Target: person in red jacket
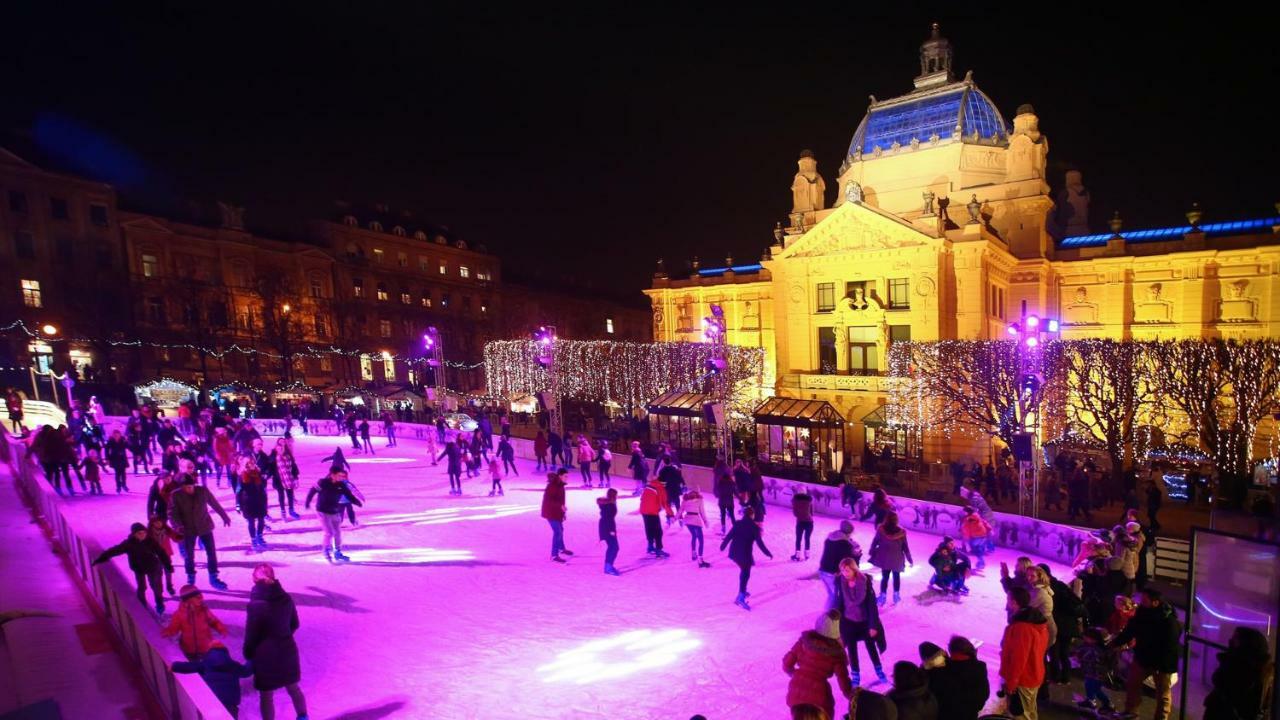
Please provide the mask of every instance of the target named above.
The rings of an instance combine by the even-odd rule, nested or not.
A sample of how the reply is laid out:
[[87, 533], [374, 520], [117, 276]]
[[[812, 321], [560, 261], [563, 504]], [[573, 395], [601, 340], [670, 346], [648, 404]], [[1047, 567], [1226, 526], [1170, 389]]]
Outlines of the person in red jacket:
[[[1030, 720], [1037, 720], [1037, 693], [1045, 678], [1045, 655], [1047, 651], [1049, 634], [1047, 620], [1041, 611], [1031, 606], [1030, 592], [1024, 587], [1018, 586], [1010, 590], [1009, 595], [1017, 608], [1005, 630], [1001, 645], [1001, 661], [999, 673], [1003, 692], [1010, 698], [1010, 714]], [[1022, 712], [1016, 712], [1019, 704]]]
[[641, 495], [640, 506], [640, 512], [643, 520], [648, 548], [647, 553], [663, 559], [670, 556], [663, 549], [662, 544], [663, 530], [658, 515], [664, 512], [669, 521], [673, 517], [673, 513], [666, 489], [661, 480], [655, 476], [645, 487]]
[[564, 467], [553, 473], [549, 473], [547, 477], [548, 481], [542, 499], [541, 516], [548, 521], [552, 531], [551, 559], [555, 562], [562, 563], [566, 562], [560, 555], [573, 556], [572, 552], [565, 548], [563, 538], [563, 524], [567, 513], [564, 475], [568, 473]]
[[783, 658], [783, 669], [790, 677], [787, 695], [787, 706], [793, 708], [800, 705], [812, 705], [823, 708], [830, 719], [835, 717], [835, 702], [828, 678], [835, 675], [844, 698], [852, 697], [853, 689], [848, 672], [847, 657], [839, 638], [839, 612], [829, 611], [819, 616], [813, 630], [805, 631]]

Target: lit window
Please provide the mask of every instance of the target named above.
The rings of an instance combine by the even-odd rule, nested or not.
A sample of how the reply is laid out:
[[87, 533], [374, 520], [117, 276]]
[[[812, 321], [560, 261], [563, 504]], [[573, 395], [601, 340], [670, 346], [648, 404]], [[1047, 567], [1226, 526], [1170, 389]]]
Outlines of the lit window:
[[443, 275], [447, 274], [447, 264], [442, 262], [439, 268], [439, 274]]
[[411, 294], [407, 291], [403, 291], [400, 295], [401, 302], [405, 305], [412, 305], [412, 299]]
[[151, 278], [158, 276], [158, 262], [156, 256], [149, 254], [144, 254], [142, 257], [142, 273], [145, 278]]
[[404, 268], [408, 266], [408, 254], [400, 251], [397, 255], [397, 262], [398, 266]]
[[424, 294], [421, 299], [421, 306], [425, 308], [432, 308], [432, 297], [428, 294]]
[[384, 367], [384, 376], [387, 381], [392, 382], [396, 381], [395, 367], [394, 360], [388, 357], [384, 357], [383, 363]]
[[606, 324], [605, 322], [606, 329], [606, 333], [610, 334], [614, 334], [614, 326], [612, 318], [606, 318]]
[[33, 308], [42, 308], [42, 295], [39, 281], [23, 279], [20, 284], [23, 297], [24, 305]]
[[481, 304], [480, 307], [480, 312], [483, 313], [487, 313], [487, 304]]
[[460, 277], [465, 278], [470, 278], [470, 269], [466, 266], [459, 266], [459, 273]]
[[319, 359], [319, 364], [321, 372], [328, 372], [332, 371], [332, 363], [330, 355], [324, 354]]
[[373, 256], [374, 262], [381, 264], [384, 260], [385, 254], [382, 249], [373, 249]]
[[368, 223], [368, 229], [378, 232], [383, 232], [383, 227], [381, 223], [377, 221], [372, 221]]
[[492, 276], [490, 272], [486, 270], [482, 271], [478, 270], [476, 274], [476, 280], [487, 282], [492, 280]]
[[426, 272], [430, 270], [430, 262], [428, 256], [418, 256], [418, 267], [420, 271]]
[[363, 381], [372, 381], [373, 379], [372, 358], [367, 354], [362, 354], [360, 358], [361, 376]]
[[392, 328], [391, 321], [387, 320], [381, 320], [379, 323], [381, 337], [386, 338], [390, 338], [391, 336]]
[[353, 294], [355, 298], [365, 298], [363, 281], [359, 278], [353, 278]]
[[386, 301], [389, 297], [386, 283], [382, 282], [378, 282], [376, 290], [377, 300], [382, 301]]

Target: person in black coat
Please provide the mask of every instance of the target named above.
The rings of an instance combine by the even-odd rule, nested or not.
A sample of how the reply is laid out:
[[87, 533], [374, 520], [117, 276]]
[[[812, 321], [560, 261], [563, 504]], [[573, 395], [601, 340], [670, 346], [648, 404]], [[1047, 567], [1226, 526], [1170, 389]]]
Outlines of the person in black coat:
[[135, 573], [136, 593], [140, 603], [146, 604], [146, 586], [150, 585], [155, 601], [155, 609], [158, 614], [164, 614], [164, 600], [162, 592], [162, 585], [165, 570], [172, 575], [173, 567], [169, 556], [155, 540], [149, 537], [146, 526], [136, 522], [131, 525], [130, 536], [120, 543], [102, 552], [91, 564], [97, 565], [119, 555], [127, 555], [129, 567]]
[[739, 591], [734, 603], [745, 609], [750, 609], [746, 599], [750, 594], [746, 589], [754, 563], [753, 546], [757, 545], [766, 556], [772, 559], [772, 554], [764, 544], [760, 528], [755, 522], [753, 508], [744, 508], [743, 517], [736, 521], [722, 541], [721, 550], [729, 546], [729, 557], [740, 567]]
[[1251, 720], [1268, 714], [1275, 667], [1271, 660], [1267, 637], [1253, 628], [1238, 626], [1229, 641], [1227, 650], [1218, 654], [1218, 667], [1211, 676], [1212, 689], [1204, 701], [1204, 720]]
[[1052, 613], [1057, 632], [1055, 643], [1049, 647], [1049, 679], [1065, 684], [1069, 682], [1071, 645], [1073, 640], [1081, 635], [1081, 621], [1089, 615], [1084, 601], [1074, 593], [1070, 586], [1053, 576], [1048, 565], [1043, 563], [1038, 565], [1050, 580], [1050, 587], [1053, 597], [1053, 609]]
[[860, 666], [858, 654], [858, 643], [863, 643], [878, 678], [882, 683], [887, 679], [883, 671], [880, 654], [887, 650], [887, 640], [879, 614], [879, 608], [873, 588], [871, 576], [862, 572], [854, 558], [849, 557], [839, 563], [835, 586], [835, 607], [841, 614], [840, 627], [841, 639], [846, 648], [850, 664], [851, 674], [855, 687], [860, 685]]
[[938, 720], [976, 720], [990, 696], [990, 686], [986, 664], [976, 658], [976, 650], [969, 639], [957, 635], [951, 637], [948, 648], [949, 657], [943, 653], [946, 662], [935, 666], [926, 655], [925, 645], [941, 654], [941, 649], [928, 642], [921, 645], [921, 659], [925, 661], [929, 689], [938, 701]]
[[461, 495], [462, 453], [459, 439], [455, 438], [452, 442], [447, 442], [436, 460], [446, 459], [447, 471], [450, 483], [450, 495]]
[[1161, 594], [1153, 588], [1148, 588], [1139, 595], [1142, 599], [1139, 608], [1120, 633], [1107, 644], [1113, 650], [1134, 641], [1134, 655], [1126, 688], [1125, 714], [1136, 712], [1143, 695], [1143, 683], [1148, 676], [1152, 677], [1156, 693], [1156, 717], [1167, 717], [1171, 704], [1171, 676], [1178, 668], [1182, 627], [1172, 607], [1163, 602]]
[[503, 464], [503, 471], [518, 476], [518, 470], [514, 461], [514, 449], [509, 437], [503, 435], [500, 440], [497, 449], [497, 453]]
[[199, 674], [233, 718], [237, 718], [241, 699], [240, 678], [248, 677], [253, 674], [252, 666], [240, 663], [232, 659], [226, 647], [218, 640], [211, 643], [209, 650], [199, 660], [174, 662], [171, 667], [173, 672], [183, 674]]
[[276, 690], [285, 689], [292, 701], [296, 715], [303, 718], [307, 715], [306, 700], [299, 686], [301, 672], [298, 648], [293, 636], [299, 625], [297, 610], [291, 597], [276, 580], [273, 568], [264, 562], [253, 570], [254, 585], [250, 595], [245, 628], [244, 657], [254, 665], [254, 687], [259, 691], [261, 714], [265, 720], [273, 720], [275, 713], [273, 695]]
[[924, 670], [909, 661], [898, 661], [893, 668], [893, 688], [887, 695], [893, 701], [897, 709], [898, 720], [939, 720], [939, 702], [931, 691]]
[[617, 489], [609, 488], [604, 497], [597, 498], [600, 515], [598, 526], [599, 539], [606, 543], [607, 548], [604, 563], [604, 573], [616, 576], [620, 574], [613, 564], [619, 552], [619, 545], [617, 537], [616, 517], [618, 512], [617, 503]]

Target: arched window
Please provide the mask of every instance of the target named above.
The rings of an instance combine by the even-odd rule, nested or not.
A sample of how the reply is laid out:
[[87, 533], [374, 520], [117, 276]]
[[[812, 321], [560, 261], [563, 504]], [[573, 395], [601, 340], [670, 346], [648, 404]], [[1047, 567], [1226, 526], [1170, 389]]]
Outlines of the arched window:
[[467, 249], [467, 245], [465, 241], [461, 240], [457, 240], [455, 246], [459, 249], [463, 249], [463, 250]]
[[358, 226], [358, 221], [356, 217], [352, 215], [347, 215], [343, 217], [343, 223], [348, 226], [352, 226], [353, 227]]
[[375, 220], [369, 222], [368, 227], [371, 231], [382, 232], [383, 231], [383, 227], [381, 223]]
[[392, 232], [395, 236], [404, 237], [406, 236], [406, 232], [404, 228], [398, 225], [393, 227]]
[[414, 238], [417, 240], [424, 241], [428, 240], [427, 234], [423, 231], [419, 230], [414, 233]]
[[379, 282], [376, 287], [377, 296], [377, 300], [382, 301], [386, 301], [388, 298], [388, 288], [386, 282]]

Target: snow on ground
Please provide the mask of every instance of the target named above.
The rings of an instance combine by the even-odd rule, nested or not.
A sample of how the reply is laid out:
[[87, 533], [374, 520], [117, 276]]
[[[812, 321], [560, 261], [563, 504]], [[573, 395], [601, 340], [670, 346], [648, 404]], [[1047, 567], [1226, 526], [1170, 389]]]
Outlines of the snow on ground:
[[[269, 560], [299, 606], [303, 686], [314, 718], [687, 718], [698, 712], [713, 720], [785, 717], [786, 678], [780, 660], [802, 630], [811, 628], [826, 596], [815, 572], [823, 538], [836, 527], [836, 520], [818, 517], [811, 561], [790, 563], [795, 527], [788, 509], [770, 506], [764, 534], [775, 560], [760, 557], [751, 581], [751, 612], [734, 606], [738, 568], [721, 553], [716, 529], [706, 537], [711, 569], [699, 569], [690, 560], [688, 532], [678, 526], [666, 528], [667, 560], [648, 558], [632, 481], [619, 479], [620, 578], [602, 574], [604, 546], [597, 541], [595, 499], [602, 491], [579, 489], [577, 472], [570, 473], [566, 545], [577, 554], [564, 566], [549, 562], [550, 530], [538, 511], [545, 476], [520, 460], [520, 476], [506, 480], [506, 496], [490, 498], [488, 476], [465, 481], [465, 496], [450, 496], [443, 463], [431, 467], [423, 442], [404, 440], [394, 449], [375, 439], [376, 457], [350, 455], [353, 479], [368, 498], [357, 529], [344, 531], [347, 565], [330, 565], [320, 552], [318, 521], [300, 508], [306, 488], [327, 469], [320, 459], [346, 438], [302, 436], [295, 445], [302, 476], [298, 499], [302, 520], [280, 523], [273, 493], [268, 552], [251, 553], [244, 521], [233, 513], [233, 526], [215, 532], [226, 592], [210, 591], [203, 570], [198, 573], [208, 603], [231, 628], [233, 655], [240, 657], [251, 567]], [[971, 636], [995, 679], [1004, 615], [997, 563], [1015, 559], [1007, 550], [990, 557], [987, 573], [970, 579], [971, 596], [941, 598], [928, 591], [928, 557], [939, 538], [916, 531], [909, 539], [916, 565], [903, 576], [902, 603], [882, 611], [887, 634], [886, 673], [897, 659], [918, 662], [918, 643], [928, 640], [944, 646], [953, 632]], [[74, 521], [79, 528], [94, 527], [103, 546], [122, 540], [131, 522], [142, 520], [151, 476], [130, 476], [130, 495], [70, 499]], [[257, 698], [247, 680], [241, 718], [258, 718]], [[867, 523], [856, 523], [855, 538], [867, 549], [873, 532]], [[863, 652], [863, 683], [882, 691]], [[289, 716], [287, 696], [276, 693], [280, 716]], [[225, 487], [218, 496], [230, 512], [235, 502]]]

